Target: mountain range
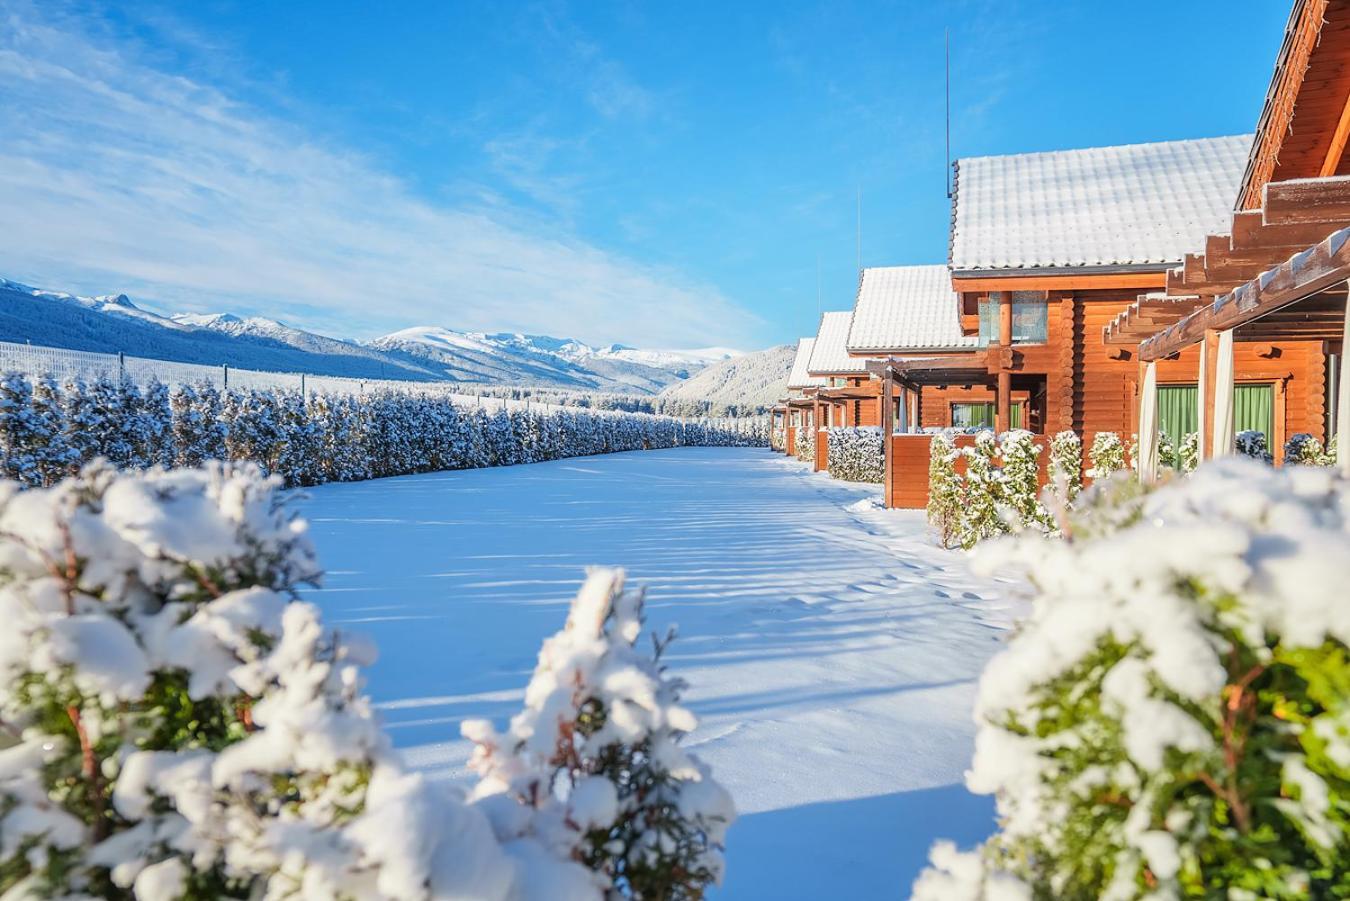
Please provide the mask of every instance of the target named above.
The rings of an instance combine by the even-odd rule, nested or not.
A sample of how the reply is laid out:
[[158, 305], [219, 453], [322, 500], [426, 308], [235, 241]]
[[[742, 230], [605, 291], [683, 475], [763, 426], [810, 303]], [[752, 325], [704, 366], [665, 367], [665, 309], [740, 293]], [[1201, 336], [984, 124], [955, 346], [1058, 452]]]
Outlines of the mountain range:
[[617, 344], [595, 347], [573, 339], [513, 333], [464, 332], [432, 326], [409, 328], [366, 342], [338, 339], [295, 328], [267, 317], [241, 317], [230, 313], [162, 315], [140, 308], [124, 294], [87, 297], [39, 289], [0, 278], [0, 340], [62, 348], [249, 369], [366, 378], [449, 381], [472, 384], [547, 387], [570, 390], [654, 394], [679, 383], [716, 362], [741, 356], [738, 350], [714, 347], [696, 350], [643, 350]]

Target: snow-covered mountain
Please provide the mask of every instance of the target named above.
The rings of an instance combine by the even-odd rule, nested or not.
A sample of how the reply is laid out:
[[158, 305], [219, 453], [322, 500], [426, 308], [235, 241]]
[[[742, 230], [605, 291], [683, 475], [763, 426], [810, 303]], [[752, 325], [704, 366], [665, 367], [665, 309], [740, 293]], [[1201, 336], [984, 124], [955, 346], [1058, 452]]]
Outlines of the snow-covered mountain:
[[515, 333], [461, 332], [438, 327], [420, 326], [389, 334], [370, 342], [370, 346], [418, 361], [420, 365], [441, 369], [447, 377], [457, 380], [522, 385], [543, 385], [580, 390], [654, 393], [708, 366], [707, 351], [645, 351], [618, 345], [596, 348], [576, 340]]
[[616, 344], [596, 348], [573, 339], [524, 334], [463, 332], [428, 326], [407, 329], [364, 343], [342, 340], [299, 329], [266, 317], [241, 317], [230, 313], [162, 315], [140, 308], [124, 295], [87, 297], [42, 290], [0, 278], [0, 340], [213, 365], [228, 364], [240, 368], [373, 378], [456, 381], [479, 384], [550, 387], [574, 390], [653, 394], [706, 368], [711, 363], [737, 356], [737, 351], [721, 347], [692, 350], [643, 350]]
[[730, 358], [708, 366], [688, 379], [665, 388], [660, 395], [661, 399], [672, 401], [710, 401], [714, 406], [765, 407], [770, 406], [786, 394], [787, 381], [795, 353], [795, 347], [785, 345]]

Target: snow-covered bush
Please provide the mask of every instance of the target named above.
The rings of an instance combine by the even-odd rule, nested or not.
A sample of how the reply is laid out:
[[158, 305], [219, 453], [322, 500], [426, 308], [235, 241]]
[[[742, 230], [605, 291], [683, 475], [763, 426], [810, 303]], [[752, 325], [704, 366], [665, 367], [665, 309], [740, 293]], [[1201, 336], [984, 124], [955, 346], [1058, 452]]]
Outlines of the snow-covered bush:
[[1236, 434], [1235, 439], [1236, 453], [1268, 463], [1273, 462], [1273, 458], [1269, 451], [1265, 434], [1258, 430], [1244, 430]]
[[833, 427], [828, 430], [828, 470], [832, 477], [848, 481], [881, 483], [883, 480], [884, 450], [881, 429], [876, 427]]
[[[213, 463], [204, 468], [132, 473], [98, 463], [55, 487], [21, 491], [17, 482], [0, 482], [0, 611], [7, 624], [0, 651], [0, 893], [6, 897], [199, 898], [499, 899], [503, 901], [599, 901], [607, 890], [642, 898], [694, 898], [721, 873], [721, 839], [733, 815], [729, 798], [700, 763], [676, 744], [695, 722], [678, 698], [683, 684], [634, 648], [642, 625], [640, 596], [622, 594], [619, 573], [593, 573], [562, 633], [545, 645], [509, 750], [479, 753], [481, 803], [402, 769], [362, 691], [361, 667], [374, 658], [366, 642], [323, 628], [317, 608], [296, 598], [297, 586], [318, 579], [318, 566], [304, 526], [286, 506], [279, 478]], [[534, 793], [515, 792], [530, 766], [537, 766]], [[511, 794], [490, 790], [494, 779], [507, 779]]]
[[1048, 477], [1048, 487], [1059, 499], [1061, 503], [1073, 503], [1082, 489], [1082, 440], [1076, 433], [1070, 430], [1065, 430], [1056, 434], [1051, 440], [1049, 446]]
[[982, 540], [1009, 531], [1009, 523], [1000, 508], [1004, 504], [1003, 475], [997, 463], [999, 452], [998, 440], [994, 432], [985, 429], [976, 434], [973, 446], [960, 450], [966, 463], [963, 495], [964, 511], [957, 533], [957, 541], [964, 548], [969, 549]]
[[948, 548], [959, 542], [965, 510], [964, 493], [964, 483], [956, 468], [956, 462], [960, 457], [960, 453], [954, 445], [951, 437], [940, 432], [933, 435], [930, 446], [929, 481], [929, 494], [927, 508], [927, 521], [937, 536], [940, 546]]
[[583, 860], [606, 897], [642, 899], [698, 899], [722, 876], [724, 835], [735, 816], [730, 797], [701, 762], [677, 743], [697, 722], [679, 700], [685, 683], [666, 674], [659, 658], [674, 635], [672, 631], [650, 654], [636, 650], [644, 625], [642, 593], [624, 591], [622, 571], [594, 569], [573, 604], [564, 628], [544, 642], [534, 674], [525, 692], [525, 706], [503, 734], [481, 719], [464, 723], [462, 732], [477, 745], [470, 765], [481, 778], [471, 796], [487, 812], [502, 842], [536, 840], [560, 858]]
[[1095, 480], [1107, 478], [1114, 473], [1126, 469], [1125, 448], [1118, 435], [1112, 432], [1097, 432], [1089, 450], [1090, 467], [1086, 473], [1089, 478]]
[[1040, 500], [1039, 462], [1041, 449], [1031, 432], [1021, 429], [1008, 431], [999, 437], [998, 452], [1002, 462], [1000, 477], [996, 483], [1001, 517], [1017, 530], [1036, 529], [1048, 532], [1054, 528], [1050, 515]]
[[1284, 447], [1284, 461], [1286, 465], [1290, 464], [1324, 466], [1335, 465], [1334, 442], [1332, 446], [1325, 449], [1320, 441], [1308, 433], [1296, 433], [1289, 438]]
[[796, 428], [795, 437], [795, 456], [800, 460], [806, 462], [813, 462], [815, 458], [815, 426], [803, 426]]
[[1134, 480], [1115, 478], [1095, 485], [1071, 520], [1069, 540], [1011, 539], [982, 548], [977, 564], [989, 571], [1024, 574], [1036, 591], [1033, 615], [981, 677], [976, 713], [978, 732], [968, 787], [997, 797], [1001, 830], [975, 853], [963, 854], [942, 842], [913, 892], [920, 901], [1022, 898], [1330, 898], [1350, 896], [1350, 610], [1343, 593], [1350, 572], [1350, 489], [1331, 470], [1300, 467], [1276, 470], [1243, 458], [1225, 458], [1149, 492]]
[[1192, 432], [1184, 435], [1181, 442], [1177, 447], [1175, 455], [1175, 467], [1180, 473], [1189, 474], [1196, 469], [1200, 461], [1200, 436], [1198, 432]]

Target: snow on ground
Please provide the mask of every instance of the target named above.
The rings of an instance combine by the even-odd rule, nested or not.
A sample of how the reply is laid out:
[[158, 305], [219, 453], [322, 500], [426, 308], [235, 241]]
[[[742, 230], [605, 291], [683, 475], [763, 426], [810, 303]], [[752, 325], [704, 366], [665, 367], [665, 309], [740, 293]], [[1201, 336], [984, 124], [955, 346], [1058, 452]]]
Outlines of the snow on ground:
[[960, 785], [972, 745], [971, 708], [977, 676], [1017, 611], [998, 583], [970, 574], [960, 553], [938, 550], [925, 540], [920, 512], [879, 510], [876, 487], [841, 484], [763, 449], [686, 448], [322, 486], [303, 504], [328, 573], [322, 590], [313, 593], [331, 624], [372, 635], [382, 650], [369, 682], [391, 734], [410, 762], [440, 776], [461, 778], [469, 747], [457, 737], [461, 719], [485, 715], [502, 723], [517, 710], [541, 639], [558, 628], [587, 564], [623, 564], [633, 584], [648, 585], [652, 626], [681, 625], [668, 662], [692, 684], [687, 696], [702, 725], [689, 739], [732, 793], [742, 814], [729, 836], [727, 884], [715, 897], [726, 899], [904, 898], [935, 837], [971, 844], [993, 830], [992, 802], [972, 796]]

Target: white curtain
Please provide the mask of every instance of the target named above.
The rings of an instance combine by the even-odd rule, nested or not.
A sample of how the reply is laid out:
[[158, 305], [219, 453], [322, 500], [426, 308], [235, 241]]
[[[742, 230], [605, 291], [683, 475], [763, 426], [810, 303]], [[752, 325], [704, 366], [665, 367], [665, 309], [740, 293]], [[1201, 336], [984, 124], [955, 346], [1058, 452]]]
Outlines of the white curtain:
[[1343, 475], [1350, 476], [1350, 381], [1347, 377], [1346, 354], [1350, 347], [1350, 298], [1348, 298], [1343, 331], [1342, 351], [1338, 359], [1337, 421], [1336, 435], [1337, 447], [1336, 454], [1338, 467]]
[[1158, 463], [1157, 362], [1149, 362], [1146, 367], [1140, 399], [1138, 433], [1139, 459], [1137, 463], [1137, 473], [1141, 482], [1148, 484], [1156, 480]]
[[1199, 362], [1197, 384], [1197, 433], [1199, 437], [1199, 456], [1201, 460], [1207, 459], [1205, 435], [1207, 414], [1207, 393], [1210, 389], [1207, 383], [1208, 353], [1208, 340], [1203, 338], [1199, 345]]
[[1212, 456], [1217, 457], [1235, 453], [1233, 333], [1231, 329], [1220, 333], [1217, 351], [1216, 369], [1214, 391]]
[[907, 433], [909, 430], [909, 392], [907, 387], [901, 386], [897, 405], [898, 409], [898, 414], [894, 431], [898, 433]]

